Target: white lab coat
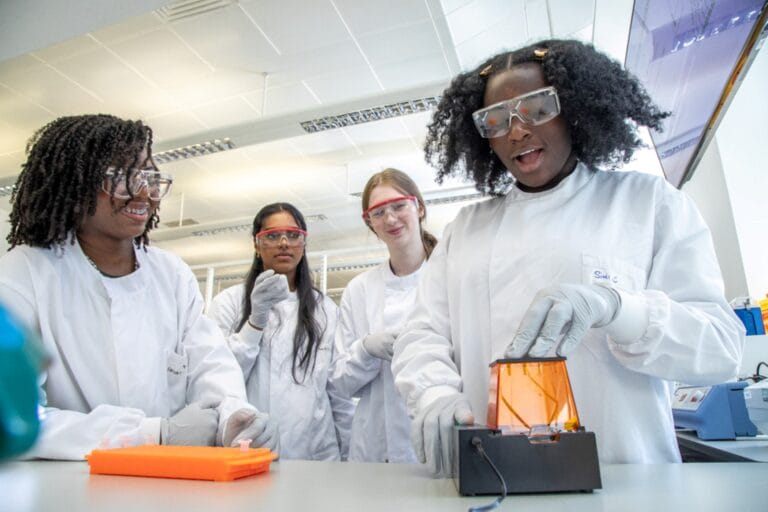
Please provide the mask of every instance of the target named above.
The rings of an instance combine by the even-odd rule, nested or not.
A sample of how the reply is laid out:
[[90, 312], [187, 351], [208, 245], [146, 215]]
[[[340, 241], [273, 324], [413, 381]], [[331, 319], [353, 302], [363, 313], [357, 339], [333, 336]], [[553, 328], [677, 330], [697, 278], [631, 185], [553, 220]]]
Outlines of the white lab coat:
[[242, 407], [252, 408], [246, 401], [242, 375], [215, 324], [203, 315], [203, 302], [196, 279], [186, 264], [170, 253], [151, 247], [134, 251], [141, 267], [125, 277], [105, 278], [90, 264], [77, 242], [62, 249], [46, 249], [19, 245], [0, 258], [0, 300], [40, 337], [53, 361], [42, 379], [41, 392], [45, 407], [40, 439], [27, 456], [56, 459], [80, 459], [107, 440], [115, 447], [127, 442], [159, 441], [160, 419], [173, 415], [189, 403], [200, 400], [221, 402], [218, 439], [231, 412]]
[[[237, 334], [235, 330], [242, 315], [242, 303], [245, 287], [241, 284], [225, 289], [213, 299], [207, 314], [213, 318], [227, 337], [230, 348], [240, 364], [245, 379], [248, 400], [261, 411], [266, 411], [278, 423], [280, 435], [280, 456], [284, 459], [331, 460], [346, 459], [354, 404], [340, 395], [329, 382], [333, 357], [333, 338], [338, 318], [338, 308], [328, 296], [323, 296], [316, 310], [315, 318], [323, 334], [316, 352], [317, 357], [314, 369], [300, 385], [295, 382], [292, 373], [293, 338], [298, 320], [298, 298], [295, 292], [289, 293], [289, 297], [275, 305], [270, 311], [267, 324], [263, 331], [255, 330], [247, 322]], [[303, 373], [300, 369], [296, 375], [301, 378]]]
[[616, 345], [602, 329], [592, 329], [566, 361], [582, 425], [596, 434], [600, 460], [607, 463], [658, 463], [679, 461], [670, 403], [670, 380], [701, 384], [722, 382], [735, 377], [743, 349], [744, 329], [723, 297], [723, 285], [709, 230], [691, 200], [660, 178], [645, 174], [593, 171], [580, 163], [574, 172], [551, 191], [529, 194], [514, 187], [506, 196], [471, 205], [461, 211], [430, 258], [420, 284], [418, 303], [405, 331], [396, 341], [393, 368], [396, 383], [412, 414], [441, 396], [462, 391], [468, 397], [477, 422], [486, 422], [490, 362], [502, 356], [537, 290], [556, 283], [594, 283], [607, 281], [622, 292], [623, 307], [616, 321], [648, 311], [649, 325], [640, 339], [629, 345]]
[[410, 420], [407, 415], [404, 402], [396, 390], [389, 362], [369, 355], [362, 347], [362, 340], [367, 334], [385, 331], [398, 332], [403, 329], [405, 320], [415, 302], [420, 269], [410, 275], [400, 277], [393, 274], [388, 261], [375, 268], [357, 276], [349, 282], [342, 295], [340, 319], [335, 341], [338, 360], [332, 380], [335, 386], [348, 397], [360, 397], [352, 424], [349, 460], [367, 462], [417, 462], [410, 438]]

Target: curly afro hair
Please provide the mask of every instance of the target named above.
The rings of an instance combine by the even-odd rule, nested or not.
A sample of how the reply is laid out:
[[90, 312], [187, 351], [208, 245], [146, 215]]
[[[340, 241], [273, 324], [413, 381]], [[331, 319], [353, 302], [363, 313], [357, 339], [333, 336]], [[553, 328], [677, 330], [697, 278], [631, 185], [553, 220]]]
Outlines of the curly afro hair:
[[[34, 133], [26, 147], [27, 159], [18, 178], [11, 198], [12, 208], [10, 215], [11, 230], [7, 237], [10, 248], [23, 244], [39, 247], [63, 246], [67, 240], [74, 244], [75, 236], [84, 218], [95, 213], [97, 195], [102, 186], [107, 168], [111, 166], [133, 170], [144, 162], [138, 162], [139, 155], [146, 146], [151, 161], [152, 130], [140, 121], [127, 121], [108, 114], [59, 117]], [[148, 221], [144, 233], [134, 240], [139, 247], [149, 244], [148, 232], [158, 224], [159, 218], [155, 212]]]
[[534, 63], [541, 66], [546, 81], [556, 89], [561, 105], [561, 115], [569, 127], [574, 152], [579, 160], [590, 166], [612, 167], [629, 161], [635, 149], [643, 145], [636, 133], [636, 125], [642, 125], [661, 131], [661, 121], [669, 115], [654, 104], [641, 84], [619, 64], [589, 45], [575, 40], [544, 40], [514, 51], [497, 54], [470, 71], [458, 75], [444, 92], [428, 129], [425, 145], [426, 161], [438, 168], [437, 180], [440, 184], [447, 175], [461, 175], [473, 180], [479, 192], [494, 195], [502, 195], [514, 179], [490, 148], [488, 141], [480, 137], [473, 122], [472, 112], [484, 107], [485, 88], [490, 77], [522, 64]]

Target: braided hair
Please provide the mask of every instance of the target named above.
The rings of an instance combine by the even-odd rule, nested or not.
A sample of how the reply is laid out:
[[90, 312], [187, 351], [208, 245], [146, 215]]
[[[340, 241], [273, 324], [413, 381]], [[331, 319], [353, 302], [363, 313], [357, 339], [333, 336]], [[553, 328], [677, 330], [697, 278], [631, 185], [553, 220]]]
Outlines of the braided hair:
[[[295, 283], [297, 296], [299, 304], [298, 311], [298, 320], [293, 340], [292, 377], [297, 384], [302, 383], [308, 372], [314, 371], [317, 349], [325, 332], [327, 325], [321, 328], [315, 317], [315, 313], [323, 296], [322, 292], [313, 286], [310, 270], [305, 251], [296, 268]], [[291, 215], [302, 230], [307, 231], [307, 224], [305, 218], [297, 208], [289, 203], [279, 202], [266, 205], [260, 209], [253, 221], [252, 234], [254, 238], [262, 229], [263, 224], [269, 216], [281, 212], [285, 212]], [[237, 333], [242, 329], [250, 316], [252, 310], [251, 295], [257, 277], [265, 270], [263, 261], [258, 252], [255, 252], [253, 261], [245, 280], [245, 290], [242, 305], [242, 315], [236, 329]], [[300, 369], [303, 374], [303, 378], [299, 380], [298, 373]]]
[[[103, 184], [107, 168], [111, 166], [132, 170], [144, 163], [138, 161], [140, 153], [146, 148], [151, 160], [152, 130], [140, 121], [126, 121], [111, 115], [98, 114], [60, 117], [37, 131], [28, 142], [26, 148], [27, 159], [24, 163], [11, 197], [12, 209], [10, 215], [11, 228], [7, 238], [10, 248], [23, 244], [42, 248], [63, 247], [68, 239], [73, 245], [77, 231], [86, 217], [95, 214], [97, 196]], [[138, 246], [149, 245], [148, 233], [160, 222], [156, 211], [148, 220], [144, 232], [133, 241]]]
[[483, 107], [486, 85], [491, 77], [519, 65], [533, 63], [540, 65], [546, 81], [556, 89], [561, 105], [560, 115], [569, 127], [572, 147], [578, 159], [589, 166], [613, 166], [630, 161], [633, 151], [643, 144], [636, 132], [636, 125], [646, 126], [661, 131], [661, 121], [669, 115], [654, 104], [639, 81], [614, 60], [596, 50], [592, 45], [573, 40], [543, 40], [517, 50], [501, 53], [491, 57], [474, 69], [458, 75], [444, 92], [429, 126], [425, 146], [426, 160], [438, 169], [437, 180], [441, 184], [445, 177], [458, 174], [474, 181], [478, 192], [502, 195], [513, 179], [501, 161], [490, 149], [488, 141], [479, 136], [471, 115]]

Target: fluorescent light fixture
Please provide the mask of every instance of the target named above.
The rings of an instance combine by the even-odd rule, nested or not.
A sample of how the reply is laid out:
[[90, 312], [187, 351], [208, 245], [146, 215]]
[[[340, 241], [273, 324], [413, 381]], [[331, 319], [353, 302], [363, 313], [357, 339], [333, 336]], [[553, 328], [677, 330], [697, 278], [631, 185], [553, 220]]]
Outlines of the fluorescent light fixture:
[[437, 95], [411, 100], [403, 101], [391, 104], [369, 108], [337, 115], [333, 115], [302, 122], [301, 127], [308, 133], [312, 133], [370, 122], [428, 111], [436, 107], [440, 99]]
[[170, 23], [189, 18], [215, 10], [227, 7], [232, 4], [232, 0], [178, 0], [172, 4], [155, 10], [164, 22]]
[[236, 148], [236, 145], [228, 138], [222, 138], [177, 148], [157, 153], [153, 153], [153, 159], [158, 163], [163, 163], [215, 153]]
[[229, 226], [225, 226], [211, 229], [193, 231], [191, 235], [196, 237], [211, 236], [227, 233], [232, 233], [236, 232], [249, 231], [252, 229], [252, 223], [246, 224], [241, 224]]

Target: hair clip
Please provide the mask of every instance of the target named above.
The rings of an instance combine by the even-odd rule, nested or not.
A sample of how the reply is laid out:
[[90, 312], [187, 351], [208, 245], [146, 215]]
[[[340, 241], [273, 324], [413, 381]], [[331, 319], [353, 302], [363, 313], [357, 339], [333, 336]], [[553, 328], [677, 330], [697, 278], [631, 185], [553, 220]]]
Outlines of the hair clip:
[[533, 51], [535, 57], [539, 59], [542, 59], [548, 55], [549, 50], [545, 48], [538, 48]]
[[483, 76], [484, 77], [490, 75], [492, 71], [493, 67], [493, 65], [491, 64], [489, 64], [479, 72], [479, 76]]

